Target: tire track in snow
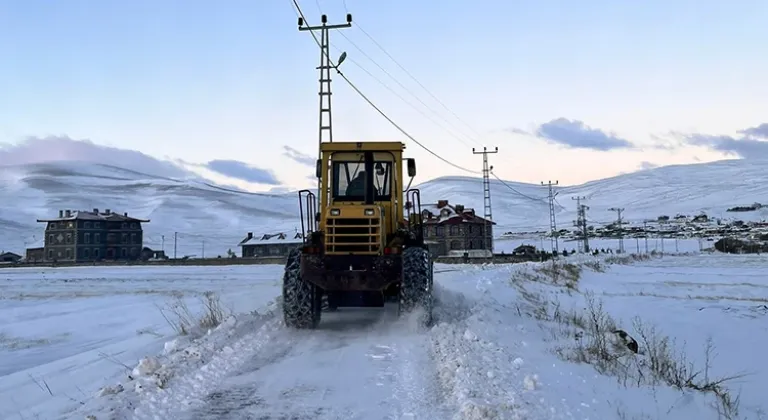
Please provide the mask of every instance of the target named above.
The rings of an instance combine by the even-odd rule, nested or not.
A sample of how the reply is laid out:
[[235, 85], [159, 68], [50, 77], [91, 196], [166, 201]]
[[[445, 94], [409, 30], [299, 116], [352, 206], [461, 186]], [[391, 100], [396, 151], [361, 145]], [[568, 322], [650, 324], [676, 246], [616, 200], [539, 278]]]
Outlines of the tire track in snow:
[[218, 384], [232, 372], [242, 368], [247, 362], [252, 361], [255, 355], [259, 355], [266, 363], [270, 363], [284, 350], [293, 344], [289, 339], [275, 340], [285, 334], [279, 330], [280, 320], [276, 317], [272, 317], [263, 324], [255, 333], [247, 334], [230, 345], [226, 346], [213, 355], [209, 362], [201, 367], [173, 380], [172, 385], [167, 389], [158, 389], [141, 400], [133, 414], [135, 419], [178, 418], [179, 412], [188, 410], [208, 403], [202, 396], [208, 396], [217, 389]]
[[344, 308], [334, 313], [326, 313], [319, 329], [312, 331], [284, 331], [291, 339], [292, 347], [281, 352], [270, 351], [271, 359], [256, 357], [255, 369], [249, 367], [249, 362], [243, 363], [236, 373], [221, 381], [219, 387], [207, 393], [204, 404], [197, 406], [190, 414], [189, 419], [391, 419], [435, 419], [445, 417], [437, 414], [437, 376], [429, 349], [429, 331], [420, 330], [414, 325], [415, 317], [397, 318], [396, 309], [386, 307], [382, 309], [365, 310]]

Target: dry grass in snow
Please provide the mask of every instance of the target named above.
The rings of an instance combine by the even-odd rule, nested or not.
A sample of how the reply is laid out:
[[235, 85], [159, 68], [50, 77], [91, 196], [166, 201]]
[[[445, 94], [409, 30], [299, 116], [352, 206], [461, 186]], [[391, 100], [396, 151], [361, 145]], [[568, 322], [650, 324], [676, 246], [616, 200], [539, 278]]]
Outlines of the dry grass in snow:
[[[512, 284], [518, 289], [525, 300], [526, 313], [542, 322], [542, 327], [550, 331], [552, 341], [557, 343], [552, 350], [563, 360], [591, 365], [601, 374], [616, 377], [621, 386], [655, 386], [665, 385], [683, 391], [692, 391], [710, 394], [715, 397], [714, 407], [720, 419], [739, 419], [739, 397], [731, 392], [726, 385], [744, 374], [721, 377], [711, 377], [710, 372], [714, 358], [714, 344], [710, 338], [702, 350], [704, 357], [703, 366], [696, 366], [683, 351], [678, 349], [674, 338], [666, 336], [656, 327], [645, 323], [637, 316], [632, 323], [632, 333], [628, 333], [613, 317], [604, 310], [603, 303], [590, 292], [581, 294], [578, 290], [578, 281], [584, 267], [600, 273], [606, 271], [607, 266], [597, 260], [580, 264], [546, 263], [518, 273], [512, 280]], [[583, 296], [585, 309], [564, 309], [556, 293], [562, 293], [564, 288], [571, 297], [575, 292]], [[629, 264], [649, 258], [648, 256], [627, 255], [605, 258], [605, 264]], [[541, 287], [537, 290], [526, 283], [534, 280]]]
[[221, 324], [225, 318], [232, 313], [224, 307], [216, 293], [208, 291], [203, 294], [201, 299], [202, 307], [201, 313], [197, 314], [193, 314], [184, 299], [180, 296], [176, 296], [175, 300], [169, 304], [166, 308], [160, 308], [160, 311], [165, 319], [178, 335], [187, 335], [191, 333], [193, 329], [198, 328], [204, 331], [214, 328]]

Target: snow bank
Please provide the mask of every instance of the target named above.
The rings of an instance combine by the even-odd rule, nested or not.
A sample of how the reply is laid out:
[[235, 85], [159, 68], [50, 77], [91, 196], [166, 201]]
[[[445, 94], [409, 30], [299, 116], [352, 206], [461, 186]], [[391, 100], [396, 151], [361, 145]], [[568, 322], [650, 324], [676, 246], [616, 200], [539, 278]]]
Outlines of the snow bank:
[[278, 329], [279, 321], [275, 314], [280, 308], [277, 300], [270, 303], [262, 313], [246, 314], [240, 317], [230, 316], [225, 322], [198, 338], [180, 337], [166, 343], [163, 354], [144, 357], [120, 384], [104, 386], [98, 395], [103, 398], [92, 400], [78, 411], [100, 418], [106, 415], [141, 419], [172, 418], [177, 410], [192, 408], [203, 403], [197, 397], [215, 389], [219, 380], [235, 370], [245, 361], [244, 357], [253, 354], [269, 343], [272, 333]]

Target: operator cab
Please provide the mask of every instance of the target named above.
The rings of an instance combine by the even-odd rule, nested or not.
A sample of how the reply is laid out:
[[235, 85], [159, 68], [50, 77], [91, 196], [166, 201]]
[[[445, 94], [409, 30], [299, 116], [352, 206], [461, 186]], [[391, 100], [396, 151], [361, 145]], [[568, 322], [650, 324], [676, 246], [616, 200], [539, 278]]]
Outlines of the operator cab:
[[391, 201], [392, 197], [393, 173], [393, 160], [378, 159], [373, 161], [373, 172], [366, 171], [365, 162], [361, 159], [356, 161], [350, 160], [340, 160], [332, 159], [332, 198], [334, 202], [366, 202], [366, 187], [370, 187], [372, 191], [370, 195], [373, 202]]

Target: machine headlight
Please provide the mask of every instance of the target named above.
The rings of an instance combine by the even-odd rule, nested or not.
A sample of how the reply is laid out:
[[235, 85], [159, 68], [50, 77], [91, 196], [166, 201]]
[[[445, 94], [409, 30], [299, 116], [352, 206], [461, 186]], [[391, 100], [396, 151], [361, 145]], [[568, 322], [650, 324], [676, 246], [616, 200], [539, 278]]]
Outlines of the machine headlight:
[[365, 209], [364, 211], [364, 215], [369, 216], [373, 216], [375, 213], [374, 209]]
[[330, 210], [330, 215], [333, 216], [339, 216], [341, 212], [340, 213], [340, 209], [335, 209], [335, 208]]

